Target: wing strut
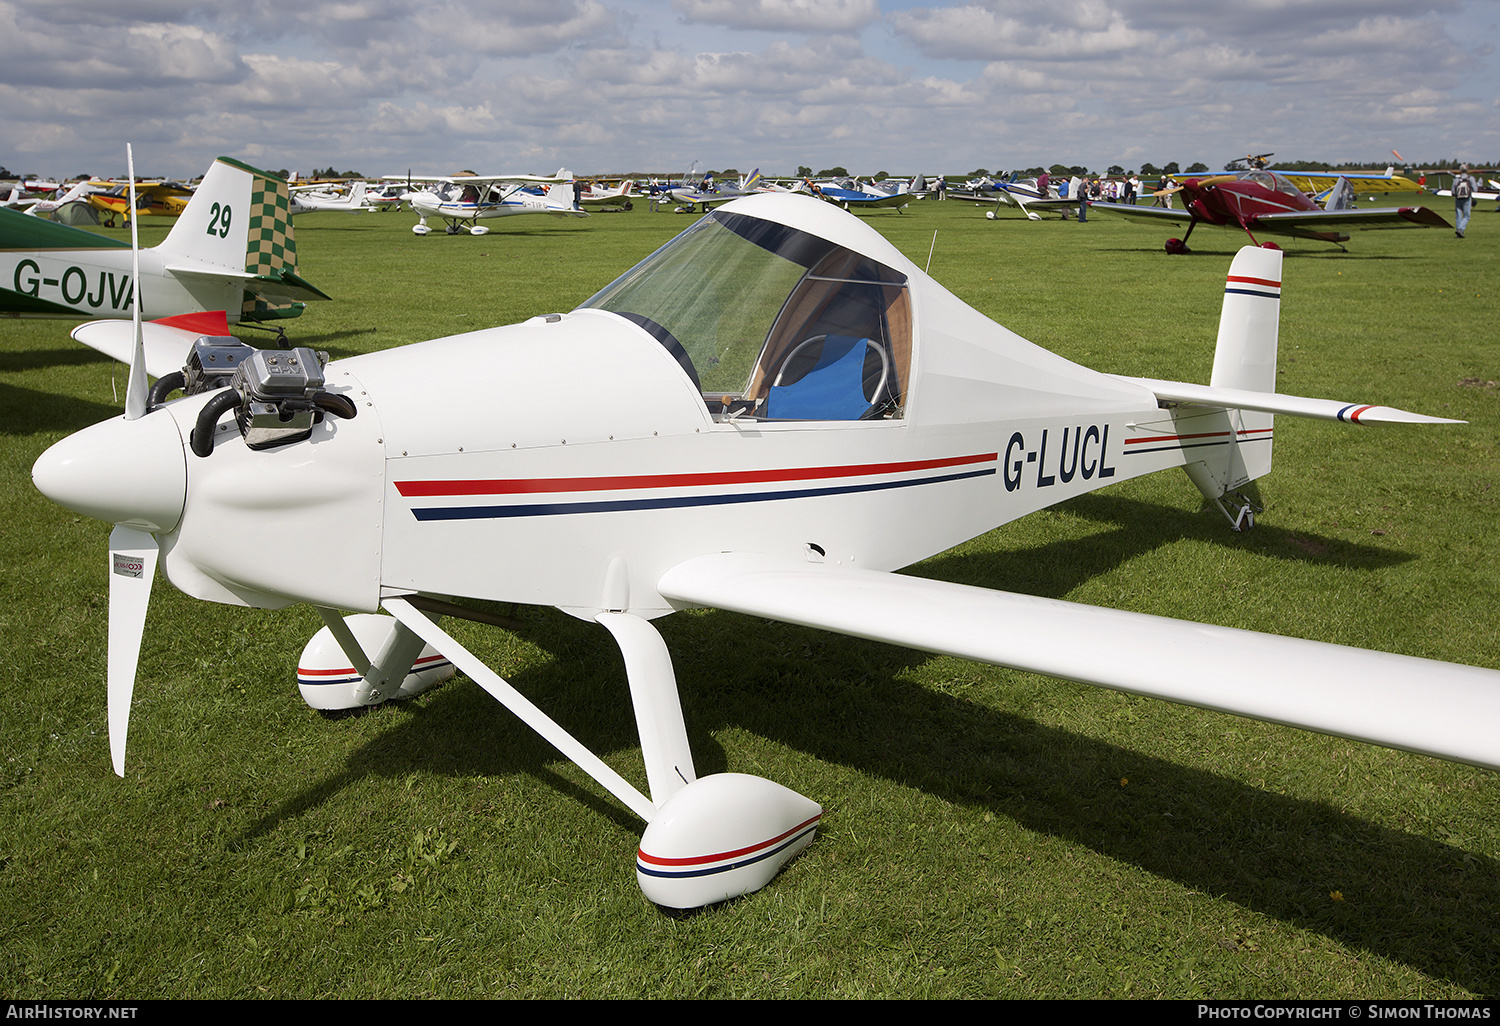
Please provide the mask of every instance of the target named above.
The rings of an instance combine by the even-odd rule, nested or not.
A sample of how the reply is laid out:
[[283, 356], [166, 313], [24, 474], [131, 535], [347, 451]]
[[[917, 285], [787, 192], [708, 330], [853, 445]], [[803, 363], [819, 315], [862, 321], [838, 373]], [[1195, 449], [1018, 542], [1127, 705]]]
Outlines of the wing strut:
[[458, 642], [407, 601], [400, 598], [386, 598], [382, 604], [395, 618], [452, 662], [498, 701], [588, 774], [644, 821], [650, 823], [655, 815], [655, 807], [649, 799]]

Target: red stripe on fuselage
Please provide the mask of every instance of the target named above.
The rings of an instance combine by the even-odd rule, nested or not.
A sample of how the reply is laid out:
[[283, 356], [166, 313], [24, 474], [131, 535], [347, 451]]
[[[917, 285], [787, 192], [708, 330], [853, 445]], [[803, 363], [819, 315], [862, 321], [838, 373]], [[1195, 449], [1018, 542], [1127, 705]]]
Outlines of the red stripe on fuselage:
[[701, 473], [642, 475], [614, 477], [417, 481], [395, 481], [398, 492], [404, 497], [421, 497], [568, 492], [687, 487], [838, 478], [897, 473], [996, 461], [998, 452], [947, 458], [877, 464]]

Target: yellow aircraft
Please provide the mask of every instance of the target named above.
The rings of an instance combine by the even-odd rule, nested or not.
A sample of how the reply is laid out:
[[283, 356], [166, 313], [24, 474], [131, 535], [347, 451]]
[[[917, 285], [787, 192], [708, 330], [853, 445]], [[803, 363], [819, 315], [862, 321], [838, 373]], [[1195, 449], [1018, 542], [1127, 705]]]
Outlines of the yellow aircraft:
[[[1383, 173], [1336, 172], [1296, 172], [1288, 170], [1276, 170], [1277, 174], [1287, 179], [1300, 191], [1322, 202], [1328, 192], [1336, 187], [1340, 178], [1348, 179], [1356, 193], [1425, 192], [1423, 185], [1407, 177], [1395, 175], [1393, 165], [1388, 165]], [[1248, 171], [1270, 169], [1270, 159], [1274, 153], [1248, 155], [1233, 162], [1226, 168], [1227, 174], [1198, 178], [1201, 184], [1211, 184], [1243, 178]], [[1399, 160], [1404, 159], [1393, 149], [1392, 153]]]
[[[171, 181], [136, 182], [136, 212], [138, 216], [154, 216], [179, 217], [194, 193], [187, 186]], [[115, 215], [123, 215], [124, 224], [128, 225], [131, 217], [129, 206], [128, 183], [112, 183], [113, 188], [88, 195], [87, 202], [108, 216], [104, 223], [113, 228]]]

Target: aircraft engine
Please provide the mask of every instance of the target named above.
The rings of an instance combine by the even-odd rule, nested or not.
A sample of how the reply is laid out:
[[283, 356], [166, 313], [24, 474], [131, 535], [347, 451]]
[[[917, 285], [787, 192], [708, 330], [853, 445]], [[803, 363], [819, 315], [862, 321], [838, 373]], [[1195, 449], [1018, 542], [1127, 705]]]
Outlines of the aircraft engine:
[[[244, 351], [235, 355], [225, 339], [199, 339], [200, 343], [220, 343], [201, 353], [195, 345], [194, 356], [234, 363], [234, 370], [227, 389], [211, 398], [199, 413], [191, 438], [192, 451], [200, 457], [208, 457], [214, 448], [214, 428], [222, 414], [232, 409], [236, 411], [236, 423], [248, 449], [263, 450], [306, 439], [325, 413], [349, 420], [357, 414], [353, 402], [344, 396], [326, 392], [323, 388], [327, 354], [300, 347], [286, 352], [253, 349], [239, 342]], [[194, 364], [191, 359], [187, 369], [191, 373]]]

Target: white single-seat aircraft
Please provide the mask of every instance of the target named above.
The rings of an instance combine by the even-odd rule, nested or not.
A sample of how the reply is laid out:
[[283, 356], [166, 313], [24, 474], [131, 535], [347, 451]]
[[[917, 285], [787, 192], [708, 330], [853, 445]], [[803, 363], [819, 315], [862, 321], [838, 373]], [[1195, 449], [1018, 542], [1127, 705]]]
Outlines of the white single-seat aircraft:
[[578, 196], [579, 205], [586, 207], [618, 207], [629, 211], [633, 206], [631, 200], [634, 194], [635, 182], [628, 178], [611, 187], [592, 180], [583, 183]]
[[431, 188], [410, 191], [405, 198], [419, 216], [419, 223], [411, 228], [414, 234], [424, 236], [432, 233], [427, 218], [434, 217], [445, 220], [447, 234], [468, 233], [475, 236], [487, 235], [489, 227], [479, 224], [479, 220], [527, 214], [548, 214], [561, 217], [588, 217], [588, 213], [575, 204], [570, 175], [564, 167], [552, 176], [517, 175], [385, 176], [386, 181], [422, 182]]
[[370, 213], [376, 210], [366, 199], [367, 182], [355, 181], [346, 195], [338, 195], [322, 185], [289, 186], [292, 214], [314, 211], [337, 211], [353, 213]]
[[[650, 901], [675, 909], [702, 906], [759, 889], [811, 841], [823, 811], [816, 802], [753, 774], [696, 775], [668, 648], [650, 621], [682, 608], [717, 607], [1274, 721], [1493, 768], [1500, 766], [1500, 672], [903, 576], [892, 572], [1023, 515], [1125, 479], [1176, 466], [1239, 529], [1255, 512], [1241, 489], [1270, 470], [1276, 413], [1348, 423], [1455, 423], [1380, 406], [1280, 395], [1275, 390], [1282, 253], [1246, 246], [1227, 278], [1212, 379], [1205, 385], [1112, 376], [1076, 365], [1028, 342], [961, 302], [857, 217], [807, 197], [765, 194], [721, 206], [572, 311], [325, 364], [310, 350], [250, 352], [227, 387], [188, 387], [182, 399], [145, 398], [145, 374], [132, 374], [125, 415], [63, 438], [34, 463], [36, 487], [63, 507], [116, 525], [110, 538], [109, 719], [113, 766], [122, 775], [129, 710], [154, 569], [197, 599], [270, 609], [308, 602], [326, 622], [297, 663], [302, 693], [315, 708], [350, 708], [411, 696], [457, 667], [526, 722], [647, 824], [636, 857], [637, 880]], [[439, 615], [468, 616], [461, 598], [551, 605], [608, 629], [622, 650], [645, 763], [646, 793], [599, 758], [443, 629]]]

